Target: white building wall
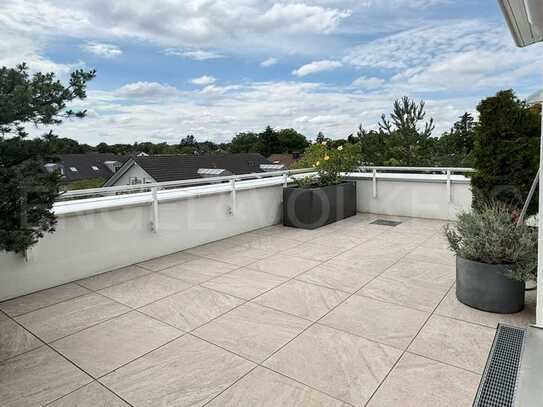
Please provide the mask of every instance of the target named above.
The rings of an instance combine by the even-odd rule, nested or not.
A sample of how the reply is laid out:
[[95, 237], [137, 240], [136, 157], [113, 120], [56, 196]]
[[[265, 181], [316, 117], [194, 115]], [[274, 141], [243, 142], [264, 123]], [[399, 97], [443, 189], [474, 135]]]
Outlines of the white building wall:
[[451, 183], [451, 200], [449, 201], [446, 182], [405, 181], [390, 179], [378, 179], [377, 184], [377, 196], [373, 197], [373, 183], [371, 179], [357, 181], [357, 192], [358, 198], [357, 205], [359, 212], [369, 212], [379, 214], [450, 220], [454, 220], [460, 210], [469, 210], [471, 206], [472, 196], [469, 182]]
[[233, 215], [227, 215], [232, 205], [231, 194], [227, 193], [161, 203], [159, 207], [159, 229], [157, 233], [151, 232], [152, 209], [151, 205], [126, 207], [113, 210], [103, 210], [68, 216], [60, 216], [56, 233], [45, 236], [29, 253], [28, 263], [22, 256], [9, 253], [0, 253], [0, 301], [83, 278], [235, 235], [279, 223], [281, 219], [282, 186], [275, 187], [254, 189], [237, 192], [235, 209]]
[[[282, 176], [277, 178], [239, 182], [234, 208], [232, 194], [226, 191], [228, 184], [223, 184], [161, 191], [159, 196], [158, 233], [152, 232], [151, 224], [153, 217], [150, 194], [134, 194], [59, 203], [55, 208], [59, 218], [56, 232], [45, 236], [29, 253], [27, 262], [22, 256], [9, 253], [0, 253], [0, 301], [87, 277], [239, 234], [279, 223], [282, 218]], [[372, 180], [365, 176], [356, 177], [358, 190], [358, 210], [362, 212], [443, 219], [453, 219], [458, 210], [469, 208], [471, 201], [470, 183], [462, 182], [452, 184], [452, 202], [448, 203], [445, 179], [437, 180], [435, 176], [428, 181], [379, 180], [377, 184], [377, 197], [373, 198]]]

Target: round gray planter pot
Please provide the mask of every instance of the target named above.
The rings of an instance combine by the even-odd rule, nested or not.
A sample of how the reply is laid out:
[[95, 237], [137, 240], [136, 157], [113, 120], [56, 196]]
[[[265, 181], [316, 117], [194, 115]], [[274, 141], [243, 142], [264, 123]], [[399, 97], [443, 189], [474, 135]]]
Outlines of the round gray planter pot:
[[494, 265], [476, 262], [457, 256], [456, 261], [456, 296], [459, 301], [471, 307], [488, 312], [499, 313], [513, 313], [521, 311], [524, 307], [525, 299], [525, 283], [507, 278], [504, 274], [507, 270], [506, 266], [502, 265]]

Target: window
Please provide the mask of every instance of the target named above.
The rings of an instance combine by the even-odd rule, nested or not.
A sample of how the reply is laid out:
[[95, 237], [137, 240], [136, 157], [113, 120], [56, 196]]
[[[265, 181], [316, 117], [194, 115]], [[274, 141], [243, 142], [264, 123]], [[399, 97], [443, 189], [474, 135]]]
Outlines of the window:
[[129, 184], [131, 185], [135, 185], [142, 184], [142, 180], [140, 178], [136, 177], [129, 177]]
[[78, 169], [75, 167], [70, 167], [70, 171], [74, 172], [78, 172]]
[[95, 171], [99, 171], [99, 168], [96, 166], [91, 166], [91, 168]]

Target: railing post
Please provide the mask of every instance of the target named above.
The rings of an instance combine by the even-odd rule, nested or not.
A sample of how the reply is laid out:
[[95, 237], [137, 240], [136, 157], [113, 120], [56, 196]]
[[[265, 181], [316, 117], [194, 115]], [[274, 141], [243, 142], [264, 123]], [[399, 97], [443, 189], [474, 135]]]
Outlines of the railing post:
[[158, 233], [159, 223], [158, 201], [158, 188], [153, 186], [152, 191], [152, 201], [153, 199], [152, 205], [153, 213], [152, 230], [154, 233]]
[[448, 202], [449, 204], [452, 200], [452, 196], [451, 179], [451, 171], [449, 168], [446, 173], [447, 175], [447, 196]]
[[373, 197], [374, 199], [377, 198], [377, 171], [374, 167], [373, 172], [372, 181], [373, 193]]
[[236, 181], [237, 180], [233, 179], [230, 182], [231, 186], [231, 190], [232, 208], [232, 215], [236, 214], [235, 213], [236, 203], [237, 196], [236, 198]]
[[288, 173], [285, 172], [283, 175], [283, 187], [287, 187], [288, 185]]

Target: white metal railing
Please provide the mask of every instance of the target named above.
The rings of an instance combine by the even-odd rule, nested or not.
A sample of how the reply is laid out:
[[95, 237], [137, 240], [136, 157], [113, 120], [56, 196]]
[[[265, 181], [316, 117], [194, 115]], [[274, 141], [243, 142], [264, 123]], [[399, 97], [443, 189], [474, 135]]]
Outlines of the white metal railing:
[[288, 181], [288, 177], [292, 175], [314, 172], [314, 169], [299, 169], [295, 170], [268, 172], [263, 172], [246, 174], [184, 180], [163, 182], [131, 185], [125, 185], [97, 188], [68, 191], [61, 194], [59, 200], [64, 200], [89, 197], [104, 196], [128, 193], [166, 189], [170, 189], [178, 187], [185, 187], [190, 186], [222, 183], [252, 179], [258, 179], [284, 176]]
[[374, 199], [377, 198], [377, 184], [379, 176], [379, 172], [384, 173], [434, 173], [439, 172], [446, 176], [446, 189], [447, 197], [449, 204], [452, 200], [452, 181], [453, 183], [452, 174], [466, 174], [476, 171], [472, 168], [460, 167], [415, 167], [393, 166], [362, 166], [357, 169], [361, 172], [365, 171], [371, 173], [372, 183], [372, 195]]

